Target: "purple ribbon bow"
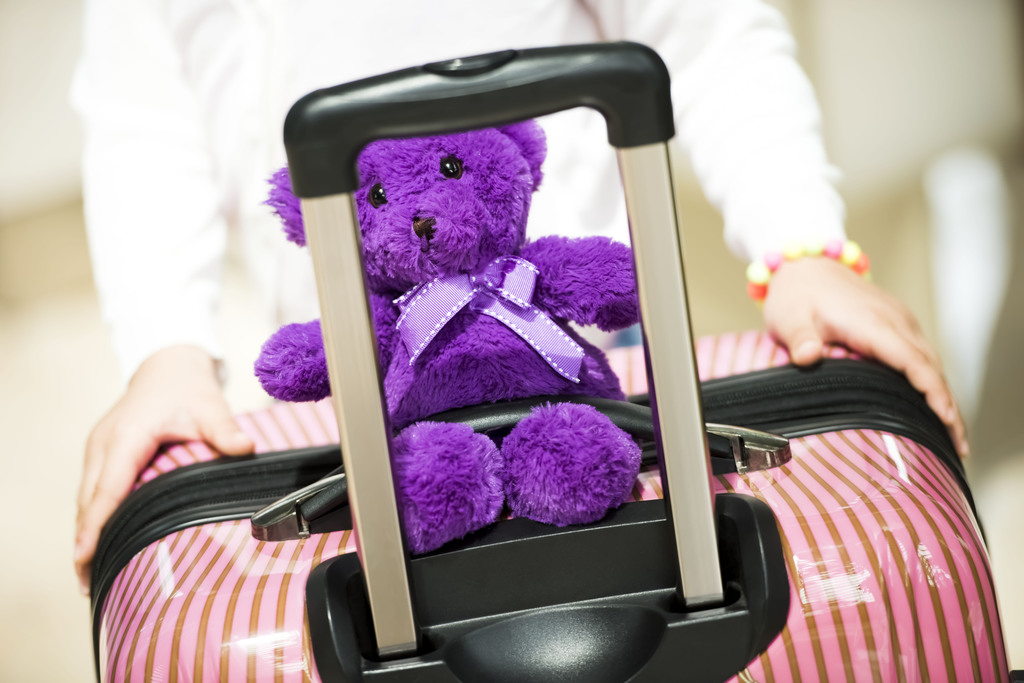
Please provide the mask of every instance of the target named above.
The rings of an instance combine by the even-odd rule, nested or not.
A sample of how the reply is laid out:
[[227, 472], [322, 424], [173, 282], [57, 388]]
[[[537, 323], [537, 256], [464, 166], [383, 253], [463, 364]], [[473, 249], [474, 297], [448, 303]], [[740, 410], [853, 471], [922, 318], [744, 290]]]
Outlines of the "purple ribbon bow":
[[497, 258], [476, 275], [461, 274], [439, 277], [414, 287], [394, 301], [401, 311], [397, 327], [409, 353], [411, 365], [446, 324], [461, 310], [472, 302], [473, 309], [497, 319], [530, 344], [558, 374], [573, 382], [579, 383], [579, 372], [584, 354], [583, 348], [569, 337], [548, 315], [531, 303], [538, 271], [532, 263], [517, 256], [503, 256]]

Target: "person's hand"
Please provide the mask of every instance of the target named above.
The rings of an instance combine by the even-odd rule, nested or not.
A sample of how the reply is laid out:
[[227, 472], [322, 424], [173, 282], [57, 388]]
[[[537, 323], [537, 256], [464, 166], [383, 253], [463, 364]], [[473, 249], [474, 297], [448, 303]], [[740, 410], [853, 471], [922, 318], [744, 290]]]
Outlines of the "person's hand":
[[928, 404], [946, 425], [961, 457], [969, 455], [964, 424], [943, 373], [940, 359], [927, 342], [915, 317], [900, 301], [842, 265], [828, 258], [807, 258], [783, 263], [772, 277], [764, 304], [764, 319], [769, 332], [789, 348], [792, 361], [798, 365], [808, 365], [820, 360], [825, 342], [840, 344], [862, 355], [873, 358], [903, 373], [914, 387], [924, 394]]
[[83, 594], [88, 593], [90, 568], [101, 528], [119, 504], [129, 493], [139, 473], [163, 443], [187, 440], [204, 440], [215, 450], [227, 455], [239, 455], [253, 452], [253, 441], [242, 432], [232, 417], [217, 380], [214, 362], [205, 352], [195, 347], [179, 346], [161, 350], [148, 358], [139, 368], [122, 397], [93, 430], [87, 442], [82, 479], [79, 490], [74, 562]]

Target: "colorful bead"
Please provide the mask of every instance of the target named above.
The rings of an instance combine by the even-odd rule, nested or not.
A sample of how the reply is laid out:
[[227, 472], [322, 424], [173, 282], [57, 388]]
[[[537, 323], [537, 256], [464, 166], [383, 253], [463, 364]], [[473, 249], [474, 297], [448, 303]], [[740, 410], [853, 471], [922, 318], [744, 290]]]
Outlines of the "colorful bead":
[[766, 252], [763, 260], [767, 268], [772, 272], [778, 269], [781, 265], [784, 259], [782, 253], [778, 252]]
[[763, 301], [767, 294], [767, 284], [759, 284], [751, 282], [747, 282], [747, 292], [748, 296], [756, 301]]
[[746, 272], [747, 280], [752, 283], [757, 284], [767, 284], [771, 276], [772, 272], [763, 262], [752, 262], [747, 268]]
[[812, 257], [819, 257], [823, 254], [825, 247], [824, 241], [810, 241], [805, 246], [805, 255]]
[[865, 275], [870, 269], [870, 262], [868, 256], [862, 252], [856, 262], [851, 267], [855, 272], [861, 275]]
[[826, 242], [823, 252], [825, 256], [834, 259], [839, 259], [842, 254], [844, 246], [844, 241], [836, 239]]
[[852, 267], [858, 260], [862, 252], [860, 247], [855, 241], [848, 241], [844, 246], [841, 253], [840, 259], [843, 264]]
[[804, 250], [802, 244], [795, 242], [790, 242], [783, 248], [783, 254], [786, 260], [796, 260], [804, 256]]

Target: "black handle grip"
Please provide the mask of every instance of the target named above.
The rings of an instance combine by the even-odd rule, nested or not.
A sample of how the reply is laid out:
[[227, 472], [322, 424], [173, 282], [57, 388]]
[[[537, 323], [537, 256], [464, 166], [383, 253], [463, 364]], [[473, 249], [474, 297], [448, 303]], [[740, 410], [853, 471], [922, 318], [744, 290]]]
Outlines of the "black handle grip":
[[674, 134], [668, 70], [658, 55], [648, 47], [634, 43], [622, 42], [498, 52], [406, 69], [310, 93], [292, 106], [285, 123], [285, 142], [293, 188], [298, 197], [311, 198], [355, 191], [359, 182], [356, 160], [363, 147], [375, 139], [412, 137], [499, 125], [580, 106], [592, 107], [602, 113], [607, 121], [609, 141], [615, 147], [623, 148], [668, 141]]

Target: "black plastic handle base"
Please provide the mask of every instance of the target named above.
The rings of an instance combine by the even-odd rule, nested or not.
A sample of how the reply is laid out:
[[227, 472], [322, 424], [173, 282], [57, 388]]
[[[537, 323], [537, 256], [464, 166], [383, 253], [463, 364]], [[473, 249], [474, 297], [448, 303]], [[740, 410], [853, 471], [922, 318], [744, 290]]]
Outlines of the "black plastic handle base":
[[386, 662], [375, 658], [361, 568], [354, 553], [326, 560], [309, 574], [306, 605], [315, 662], [323, 680], [360, 682], [540, 681], [639, 682], [646, 681], [723, 681], [734, 675], [768, 647], [787, 623], [791, 594], [776, 517], [765, 502], [737, 494], [720, 494], [716, 499], [720, 562], [727, 591], [725, 605], [697, 611], [685, 611], [675, 602], [674, 545], [663, 505], [655, 500], [626, 504], [593, 526], [555, 528], [520, 519], [503, 522], [433, 554], [414, 558], [411, 565], [425, 637], [421, 653]]
[[671, 140], [674, 134], [668, 70], [654, 50], [636, 43], [622, 42], [505, 51], [415, 67], [312, 92], [295, 103], [286, 119], [284, 137], [293, 188], [298, 197], [313, 198], [355, 191], [359, 182], [356, 160], [363, 147], [375, 139], [423, 136], [500, 125], [580, 106], [596, 108], [607, 120], [609, 143], [622, 149]]

